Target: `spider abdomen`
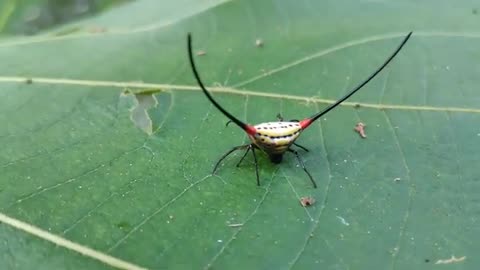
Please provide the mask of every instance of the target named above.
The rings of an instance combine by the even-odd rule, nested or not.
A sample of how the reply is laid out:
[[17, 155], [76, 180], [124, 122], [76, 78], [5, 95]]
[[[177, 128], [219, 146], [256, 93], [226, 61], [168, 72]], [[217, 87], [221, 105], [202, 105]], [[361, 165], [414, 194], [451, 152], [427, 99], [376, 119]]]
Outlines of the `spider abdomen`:
[[262, 123], [254, 126], [256, 133], [252, 136], [250, 138], [257, 146], [269, 154], [283, 154], [289, 147], [298, 137], [302, 129], [298, 122], [268, 122], [266, 123]]

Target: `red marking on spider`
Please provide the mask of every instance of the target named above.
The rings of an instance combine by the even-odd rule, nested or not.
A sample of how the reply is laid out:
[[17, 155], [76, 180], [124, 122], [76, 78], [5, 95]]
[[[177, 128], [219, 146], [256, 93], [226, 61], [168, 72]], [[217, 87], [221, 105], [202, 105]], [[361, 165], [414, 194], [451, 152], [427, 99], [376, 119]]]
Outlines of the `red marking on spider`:
[[300, 125], [302, 129], [305, 129], [313, 122], [312, 119], [308, 118], [300, 121]]
[[247, 125], [246, 127], [246, 131], [248, 134], [253, 136], [254, 134], [255, 136], [256, 131], [255, 127], [250, 125]]

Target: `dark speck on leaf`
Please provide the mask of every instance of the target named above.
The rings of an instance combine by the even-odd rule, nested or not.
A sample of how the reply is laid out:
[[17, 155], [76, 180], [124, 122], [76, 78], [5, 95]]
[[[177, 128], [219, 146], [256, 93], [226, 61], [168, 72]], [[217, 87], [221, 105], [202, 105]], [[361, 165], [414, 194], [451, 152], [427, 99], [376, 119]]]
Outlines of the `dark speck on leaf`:
[[33, 82], [34, 81], [30, 78], [27, 78], [25, 81], [26, 84], [32, 84]]
[[131, 228], [131, 224], [125, 221], [121, 222], [115, 225], [120, 229], [125, 230], [129, 230]]

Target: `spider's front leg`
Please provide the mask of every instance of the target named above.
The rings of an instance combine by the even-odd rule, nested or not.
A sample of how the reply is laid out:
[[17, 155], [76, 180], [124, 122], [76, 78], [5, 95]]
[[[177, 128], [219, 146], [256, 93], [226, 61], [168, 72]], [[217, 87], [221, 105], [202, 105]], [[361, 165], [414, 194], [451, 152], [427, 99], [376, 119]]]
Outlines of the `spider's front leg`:
[[305, 147], [301, 145], [294, 142], [293, 141], [293, 145], [294, 145], [302, 149], [307, 152], [309, 152], [309, 150]]
[[241, 150], [246, 149], [245, 153], [237, 164], [236, 166], [239, 167], [241, 163], [244, 159], [250, 150], [251, 150], [254, 158], [254, 160], [256, 175], [257, 185], [260, 186], [259, 174], [258, 169], [258, 163], [255, 151], [255, 147], [257, 147], [253, 144], [249, 144], [245, 145], [235, 146], [227, 152], [218, 160], [213, 169], [212, 174], [215, 174], [216, 171], [221, 162], [232, 153], [238, 150]]
[[289, 148], [287, 151], [292, 153], [296, 156], [297, 160], [301, 166], [302, 168], [308, 176], [313, 185], [314, 188], [317, 188], [317, 185], [313, 178], [309, 172], [306, 168], [304, 164], [297, 151], [294, 150]]
[[244, 145], [236, 146], [231, 149], [227, 152], [218, 160], [213, 169], [212, 174], [215, 174], [216, 170], [217, 170], [220, 163], [227, 157], [232, 153], [238, 150], [242, 150], [243, 149], [248, 148], [247, 151], [248, 152], [250, 145], [251, 144], [246, 144], [248, 145]]

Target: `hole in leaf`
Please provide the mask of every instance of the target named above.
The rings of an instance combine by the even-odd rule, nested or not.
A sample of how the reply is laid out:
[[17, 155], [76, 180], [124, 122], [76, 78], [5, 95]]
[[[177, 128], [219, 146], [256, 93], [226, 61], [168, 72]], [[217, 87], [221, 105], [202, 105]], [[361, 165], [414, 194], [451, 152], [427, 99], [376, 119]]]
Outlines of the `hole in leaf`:
[[158, 102], [154, 94], [159, 92], [162, 90], [147, 90], [137, 92], [133, 92], [129, 90], [126, 90], [121, 94], [124, 95], [132, 94], [135, 98], [136, 104], [130, 111], [130, 118], [136, 127], [140, 129], [149, 135], [153, 135], [153, 123], [148, 111], [153, 108], [157, 107]]

